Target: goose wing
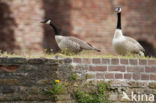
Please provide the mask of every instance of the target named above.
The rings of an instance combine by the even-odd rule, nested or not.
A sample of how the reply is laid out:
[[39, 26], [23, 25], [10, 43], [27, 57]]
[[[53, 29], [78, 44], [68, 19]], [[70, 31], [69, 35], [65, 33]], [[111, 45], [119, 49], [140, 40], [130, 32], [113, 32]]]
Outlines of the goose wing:
[[139, 42], [134, 39], [130, 37], [125, 36], [128, 46], [131, 51], [136, 52], [143, 51], [144, 53], [145, 49], [139, 44]]
[[68, 39], [69, 40], [73, 42], [78, 44], [78, 46], [79, 44], [81, 49], [85, 49], [89, 50], [92, 49], [90, 50], [94, 49], [92, 50], [96, 49], [90, 44], [84, 41], [74, 37], [67, 37]]
[[58, 45], [62, 51], [63, 50], [66, 49], [70, 51], [71, 52], [77, 52], [81, 51], [80, 45], [77, 43], [70, 40], [67, 39], [69, 38], [64, 37], [66, 38], [62, 39], [60, 43], [58, 43]]

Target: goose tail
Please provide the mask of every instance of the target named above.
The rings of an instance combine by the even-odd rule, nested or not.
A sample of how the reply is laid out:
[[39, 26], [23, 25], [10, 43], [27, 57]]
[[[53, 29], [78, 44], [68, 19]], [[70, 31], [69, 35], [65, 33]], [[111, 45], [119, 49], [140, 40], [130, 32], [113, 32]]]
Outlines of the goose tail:
[[98, 52], [101, 52], [101, 50], [100, 50], [88, 43], [87, 44], [92, 48], [89, 48]]
[[97, 51], [97, 52], [101, 52], [101, 50], [95, 48], [93, 49]]
[[140, 51], [139, 54], [141, 56], [145, 56], [144, 53], [145, 52]]

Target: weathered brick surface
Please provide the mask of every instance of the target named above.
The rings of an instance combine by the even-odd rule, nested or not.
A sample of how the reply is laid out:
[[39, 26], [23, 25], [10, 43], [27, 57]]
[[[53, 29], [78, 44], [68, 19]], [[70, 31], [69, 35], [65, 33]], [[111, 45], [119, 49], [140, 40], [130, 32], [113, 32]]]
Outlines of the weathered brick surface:
[[132, 75], [127, 73], [125, 74], [124, 75], [124, 79], [126, 79], [131, 80], [132, 76]]
[[94, 74], [88, 74], [90, 73], [86, 74], [86, 78], [89, 79], [95, 79], [96, 77], [96, 75]]
[[94, 66], [96, 67], [91, 66], [90, 69], [90, 71], [107, 71], [107, 66]]
[[140, 78], [140, 74], [136, 73], [133, 73], [133, 79], [135, 80], [139, 80]]
[[[0, 92], [1, 96], [0, 97], [0, 101], [4, 101], [2, 102], [9, 101], [7, 102], [19, 101], [21, 103], [20, 101], [44, 101], [51, 100], [49, 97], [45, 97], [41, 92], [43, 92], [44, 87], [49, 87], [51, 81], [56, 79], [58, 78], [57, 75], [58, 65], [55, 65], [56, 63], [54, 59], [52, 64], [52, 61], [51, 64], [47, 63], [49, 60], [50, 59], [32, 58], [34, 59], [15, 58], [0, 58], [0, 63], [1, 61], [0, 68]], [[59, 60], [62, 61], [62, 59]], [[68, 66], [68, 64], [65, 65]], [[58, 61], [57, 64], [59, 63]]]
[[127, 68], [127, 72], [136, 72], [134, 73], [138, 72], [136, 73], [144, 72], [144, 67], [136, 66], [128, 66]]
[[115, 79], [122, 79], [123, 77], [123, 75], [119, 73], [116, 73], [115, 75]]
[[111, 64], [114, 65], [118, 65], [119, 63], [119, 59], [117, 58], [112, 58], [111, 60]]
[[120, 63], [123, 64], [128, 64], [128, 59], [120, 59]]
[[147, 65], [147, 60], [145, 59], [140, 59], [139, 62], [140, 65]]
[[[40, 21], [44, 16], [44, 11], [42, 7], [43, 3], [41, 0], [36, 0], [32, 1], [28, 0], [17, 0], [19, 1], [13, 0], [1, 0], [0, 3], [2, 8], [0, 9], [2, 13], [1, 19], [3, 22], [0, 27], [2, 32], [0, 33], [4, 35], [3, 36], [1, 39], [1, 44], [0, 49], [12, 52], [17, 52], [17, 50], [20, 50], [20, 52], [28, 52], [28, 50], [31, 51], [36, 51], [41, 52], [42, 48], [42, 46], [43, 30], [42, 25], [39, 23]], [[2, 9], [3, 8], [5, 9]], [[5, 32], [6, 31], [8, 32]], [[18, 52], [19, 54], [19, 51]]]
[[92, 61], [93, 64], [101, 64], [101, 59], [99, 58], [93, 58]]
[[123, 66], [109, 66], [108, 69], [110, 71], [115, 71], [113, 72], [117, 71], [121, 72], [125, 72], [125, 67]]
[[156, 65], [156, 60], [149, 60], [148, 63], [148, 65]]
[[136, 59], [129, 59], [129, 64], [132, 65], [137, 65], [138, 64], [138, 60]]
[[104, 79], [105, 77], [104, 78], [104, 73], [97, 73], [96, 76], [97, 79]]
[[102, 64], [110, 64], [110, 59], [108, 59], [102, 58]]
[[0, 66], [1, 70], [8, 71], [6, 72], [11, 72], [15, 71], [20, 67], [17, 65], [10, 65], [8, 66]]
[[141, 80], [150, 80], [150, 78], [149, 74], [141, 74]]
[[146, 66], [145, 68], [146, 72], [148, 72], [155, 73], [156, 71], [156, 66]]
[[91, 62], [92, 61], [88, 58], [83, 58], [82, 61], [82, 63], [86, 64], [90, 64]]
[[106, 79], [114, 79], [114, 73], [106, 73], [105, 76]]
[[149, 87], [152, 88], [156, 88], [156, 83], [149, 83]]
[[73, 58], [73, 62], [76, 63], [81, 63], [81, 58]]
[[150, 80], [156, 80], [156, 74], [151, 74], [150, 76]]
[[[109, 95], [111, 95], [110, 99], [115, 103], [124, 103], [124, 101], [120, 100], [122, 94], [122, 90], [130, 94], [133, 90], [134, 93], [155, 94], [156, 82], [155, 61], [156, 60], [146, 59], [146, 63], [143, 59], [142, 63], [139, 59], [133, 61], [139, 61], [137, 65], [132, 62], [128, 63], [128, 59], [113, 58], [115, 63], [110, 63], [110, 58], [72, 58], [53, 59], [39, 58], [11, 58], [4, 58], [0, 58], [0, 102], [7, 103], [14, 101], [19, 101], [16, 103], [26, 103], [26, 101], [36, 101], [39, 103], [42, 101], [46, 102], [52, 100], [48, 96], [42, 95], [41, 92], [46, 88], [50, 87], [50, 82], [53, 80], [58, 79], [61, 81], [65, 81], [65, 84], [69, 85], [73, 85], [75, 89], [75, 87], [80, 87], [87, 83], [92, 83], [92, 86], [103, 82], [109, 81], [110, 86], [109, 89], [110, 90]], [[67, 88], [61, 94], [57, 96], [58, 102], [76, 103], [74, 99], [70, 94]], [[73, 81], [69, 79], [73, 73], [77, 75], [77, 80]], [[152, 61], [153, 65], [147, 64]], [[92, 87], [88, 90], [92, 90]], [[116, 98], [117, 95], [120, 98]], [[70, 92], [72, 90], [70, 87]], [[115, 96], [114, 98], [113, 100], [113, 96]], [[122, 64], [121, 62], [122, 59]]]

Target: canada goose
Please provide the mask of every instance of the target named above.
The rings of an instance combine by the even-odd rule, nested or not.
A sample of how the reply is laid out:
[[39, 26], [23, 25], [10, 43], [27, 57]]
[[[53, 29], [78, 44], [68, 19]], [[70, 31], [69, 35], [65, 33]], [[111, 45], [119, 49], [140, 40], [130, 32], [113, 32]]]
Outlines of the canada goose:
[[69, 36], [64, 36], [61, 34], [60, 33], [56, 26], [55, 25], [52, 21], [51, 19], [47, 19], [40, 22], [46, 24], [47, 24], [51, 26], [54, 30], [55, 34], [55, 39], [58, 45], [61, 50], [65, 50], [66, 48], [67, 52], [71, 52], [78, 53], [83, 50], [95, 50], [99, 52], [101, 51], [97, 49], [93, 47], [93, 46], [86, 42], [75, 37]]
[[144, 51], [145, 51], [143, 47], [138, 43], [140, 42], [138, 42], [134, 39], [130, 37], [126, 36], [123, 35], [121, 28], [121, 9], [122, 8], [118, 7], [114, 10], [117, 12], [117, 20], [118, 18], [117, 22], [117, 26], [115, 32], [114, 37], [112, 41], [112, 44], [114, 49], [117, 54], [121, 55], [125, 55], [134, 54], [132, 55], [137, 54], [137, 55], [139, 54], [140, 56], [144, 56]]

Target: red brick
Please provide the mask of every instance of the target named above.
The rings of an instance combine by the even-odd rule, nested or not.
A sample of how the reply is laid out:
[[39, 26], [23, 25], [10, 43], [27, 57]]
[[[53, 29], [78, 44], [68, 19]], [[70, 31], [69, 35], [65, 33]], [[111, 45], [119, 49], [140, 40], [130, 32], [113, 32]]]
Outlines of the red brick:
[[141, 80], [149, 80], [149, 75], [147, 74], [141, 74]]
[[102, 64], [110, 64], [110, 59], [104, 59], [103, 57], [102, 62]]
[[141, 73], [139, 72], [144, 72], [144, 67], [134, 66], [128, 66], [127, 68], [127, 72], [136, 72]]
[[124, 79], [131, 79], [132, 77], [132, 75], [127, 73], [128, 74], [124, 74]]
[[148, 65], [156, 65], [156, 60], [148, 60]]
[[107, 66], [94, 66], [96, 67], [91, 66], [90, 69], [90, 71], [107, 71]]
[[73, 62], [76, 63], [81, 63], [81, 58], [73, 58]]
[[150, 80], [156, 80], [156, 74], [151, 74], [150, 76]]
[[82, 58], [82, 63], [86, 64], [90, 64], [91, 63], [91, 59], [89, 58]]
[[133, 65], [137, 65], [138, 63], [137, 64], [137, 59], [129, 59], [129, 64]]
[[[78, 65], [77, 66], [73, 66], [73, 69], [71, 66], [72, 70], [73, 71], [81, 71], [82, 70], [82, 66]], [[89, 68], [86, 68], [88, 67], [84, 68], [86, 70]]]
[[119, 64], [119, 59], [117, 58], [112, 58], [111, 60], [111, 64], [116, 65], [114, 64]]
[[125, 66], [108, 66], [108, 70], [111, 71], [116, 71], [125, 72]]
[[116, 73], [118, 74], [115, 74], [115, 79], [122, 79], [123, 77], [124, 76], [120, 73]]
[[120, 59], [120, 64], [128, 64], [128, 59]]
[[140, 80], [140, 74], [134, 73], [133, 75], [133, 79], [136, 80]]
[[96, 75], [95, 74], [91, 74], [87, 73], [86, 75], [86, 79], [95, 79], [96, 77]]
[[105, 75], [105, 79], [114, 79], [114, 73], [106, 73]]
[[78, 65], [71, 67], [72, 72], [73, 71], [77, 71], [78, 72], [83, 70], [88, 71], [89, 70], [89, 66], [85, 65], [86, 66], [79, 65]]
[[104, 73], [96, 73], [96, 78], [99, 79], [104, 79]]
[[92, 61], [93, 64], [101, 64], [100, 58], [93, 58]]
[[[30, 48], [33, 50], [41, 51], [43, 47], [42, 48], [42, 43], [44, 43], [44, 48], [49, 48], [53, 47], [54, 51], [56, 50], [56, 43], [53, 37], [50, 36], [54, 34], [51, 29], [42, 25], [38, 25], [38, 22], [34, 22], [34, 18], [38, 20], [42, 20], [45, 15], [54, 19], [54, 21], [57, 25], [63, 32], [68, 33], [85, 41], [89, 41], [89, 43], [104, 51], [104, 53], [109, 53], [114, 54], [111, 47], [112, 39], [114, 32], [113, 27], [115, 28], [115, 24], [116, 19], [114, 15], [115, 13], [113, 9], [112, 10], [112, 5], [116, 4], [121, 6], [123, 10], [122, 17], [126, 19], [122, 19], [124, 26], [128, 25], [128, 28], [126, 30], [127, 35], [131, 36], [138, 40], [142, 40], [145, 47], [147, 47], [146, 42], [147, 44], [149, 39], [150, 41], [149, 45], [155, 47], [156, 42], [155, 37], [155, 29], [152, 28], [156, 27], [155, 21], [156, 22], [155, 14], [152, 11], [156, 11], [155, 4], [155, 0], [117, 0], [114, 2], [110, 2], [113, 0], [53, 0], [55, 2], [51, 2], [52, 0], [26, 0], [23, 2], [16, 2], [13, 0], [3, 0], [3, 1], [9, 10], [1, 10], [1, 15], [3, 15], [7, 12], [10, 14], [1, 18], [4, 23], [1, 23], [1, 27], [0, 27], [2, 39], [0, 44], [0, 49], [8, 50], [8, 51], [12, 49], [12, 43], [14, 48], [21, 49], [26, 50], [24, 49]], [[148, 53], [149, 52], [154, 55], [152, 50], [148, 49]], [[148, 13], [146, 17], [140, 15], [144, 14]], [[6, 18], [11, 18], [8, 23]], [[148, 22], [142, 22], [147, 18]], [[144, 5], [137, 5], [142, 2]], [[127, 11], [130, 14], [127, 17]], [[14, 30], [13, 34], [17, 35], [10, 35]], [[109, 22], [109, 26], [105, 24]], [[111, 20], [107, 18], [113, 18]], [[24, 34], [30, 34], [27, 36]], [[140, 34], [144, 34], [141, 37]], [[21, 38], [16, 40], [15, 38]], [[8, 41], [8, 37], [10, 38]], [[150, 11], [152, 12], [146, 12]], [[38, 34], [38, 36], [35, 35]], [[17, 43], [17, 48], [16, 46]]]
[[146, 66], [145, 69], [146, 72], [156, 72], [156, 67], [148, 66]]
[[17, 70], [18, 68], [18, 66], [12, 65], [8, 66], [2, 66], [0, 67], [3, 71], [4, 70], [8, 72], [12, 72]]
[[140, 59], [139, 62], [140, 65], [147, 65], [147, 60], [145, 59]]

